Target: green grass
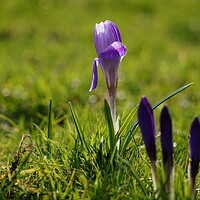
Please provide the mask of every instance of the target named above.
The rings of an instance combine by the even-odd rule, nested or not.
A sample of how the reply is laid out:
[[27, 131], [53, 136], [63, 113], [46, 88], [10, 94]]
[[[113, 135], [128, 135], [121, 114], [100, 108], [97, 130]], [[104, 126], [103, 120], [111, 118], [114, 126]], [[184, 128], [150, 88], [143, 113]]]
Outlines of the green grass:
[[[152, 105], [180, 87], [194, 81], [194, 85], [167, 101], [173, 121], [173, 127], [175, 170], [175, 191], [176, 199], [187, 199], [188, 134], [191, 122], [194, 116], [199, 114], [200, 110], [199, 75], [200, 55], [200, 25], [199, 21], [200, 15], [199, 8], [200, 4], [198, 0], [173, 0], [168, 1], [148, 0], [42, 0], [14, 0], [10, 1], [2, 0], [0, 6], [0, 138], [0, 199], [132, 199], [155, 199], [151, 177], [150, 164], [144, 146], [139, 129], [134, 129], [134, 135], [122, 153], [115, 148], [116, 138], [125, 139], [129, 130], [137, 119], [137, 110], [133, 110], [138, 104], [142, 95], [146, 95]], [[92, 61], [97, 56], [93, 44], [93, 31], [95, 23], [111, 19], [119, 27], [123, 41], [128, 51], [120, 67], [119, 81], [117, 93], [117, 113], [120, 117], [121, 133], [115, 137], [109, 123], [109, 110], [104, 101], [107, 97], [106, 83], [99, 67], [99, 81], [97, 89], [90, 93], [88, 92], [91, 81]], [[154, 110], [157, 132], [159, 132], [159, 116], [162, 105]], [[158, 163], [161, 172], [161, 152], [158, 135], [157, 141]], [[198, 174], [196, 188], [199, 188], [200, 179]], [[51, 110], [48, 103], [52, 98], [52, 105]]]

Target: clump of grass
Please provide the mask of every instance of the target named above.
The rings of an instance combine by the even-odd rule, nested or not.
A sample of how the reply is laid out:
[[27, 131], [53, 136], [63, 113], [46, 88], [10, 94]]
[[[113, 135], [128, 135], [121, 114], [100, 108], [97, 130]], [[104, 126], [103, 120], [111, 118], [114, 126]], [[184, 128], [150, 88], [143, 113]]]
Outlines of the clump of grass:
[[[50, 100], [46, 128], [42, 129], [36, 125], [33, 131], [37, 133], [33, 140], [32, 136], [28, 135], [23, 136], [17, 149], [17, 153], [7, 160], [7, 165], [1, 167], [1, 190], [0, 195], [2, 199], [10, 199], [14, 198], [27, 199], [44, 199], [48, 198], [53, 199], [127, 199], [131, 198], [138, 199], [154, 199], [155, 195], [149, 167], [149, 163], [142, 145], [141, 137], [137, 133], [137, 121], [133, 123], [137, 110], [137, 106], [125, 117], [121, 121], [119, 131], [115, 133], [109, 106], [105, 100], [104, 105], [104, 113], [105, 117], [96, 116], [96, 123], [94, 123], [94, 118], [86, 118], [86, 125], [78, 117], [71, 103], [69, 105], [73, 124], [69, 124], [69, 119], [66, 120], [66, 127], [58, 133], [63, 133], [58, 137], [56, 134], [56, 130], [54, 126], [56, 121], [53, 117], [52, 100]], [[176, 91], [156, 104], [155, 103], [154, 109], [163, 102], [182, 91], [191, 85], [190, 84]], [[184, 185], [185, 175], [183, 175], [182, 180], [178, 179], [175, 181], [180, 185], [177, 191], [176, 196], [181, 196], [179, 189], [183, 188], [186, 190]], [[168, 198], [164, 191], [160, 193], [163, 199]]]

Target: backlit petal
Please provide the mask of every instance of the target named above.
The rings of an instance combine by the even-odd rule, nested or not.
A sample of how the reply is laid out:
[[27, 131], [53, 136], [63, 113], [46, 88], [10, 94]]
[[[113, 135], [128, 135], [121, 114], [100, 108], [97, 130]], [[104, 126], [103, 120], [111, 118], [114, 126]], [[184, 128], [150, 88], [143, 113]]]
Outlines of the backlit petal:
[[122, 42], [121, 36], [118, 28], [114, 23], [109, 20], [106, 20], [105, 23], [105, 30], [109, 38], [109, 40], [110, 44], [116, 41]]
[[97, 58], [95, 58], [93, 62], [93, 66], [92, 79], [91, 87], [89, 91], [91, 92], [93, 90], [97, 87], [98, 79], [98, 69], [97, 68], [99, 63], [99, 59]]
[[95, 25], [94, 34], [94, 42], [97, 53], [99, 55], [110, 45], [114, 42], [117, 41], [121, 42], [121, 38], [120, 33], [116, 25], [112, 22], [108, 20], [104, 22], [102, 22], [100, 23]]
[[106, 48], [99, 56], [99, 58], [104, 59], [109, 59], [121, 57], [125, 56], [126, 52], [126, 47], [120, 42], [114, 42]]

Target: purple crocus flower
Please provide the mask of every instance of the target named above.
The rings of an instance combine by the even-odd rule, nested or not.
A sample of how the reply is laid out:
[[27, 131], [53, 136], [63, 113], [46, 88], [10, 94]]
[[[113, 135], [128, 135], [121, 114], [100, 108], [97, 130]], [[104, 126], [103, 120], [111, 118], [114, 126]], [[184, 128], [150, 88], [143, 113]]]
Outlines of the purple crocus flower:
[[194, 188], [195, 184], [196, 176], [198, 172], [199, 165], [200, 159], [200, 125], [198, 117], [195, 117], [191, 125], [189, 137], [190, 153], [189, 158], [190, 156], [190, 162], [188, 170], [189, 176], [190, 185], [191, 195], [194, 196]]
[[174, 174], [173, 165], [173, 152], [172, 133], [172, 123], [171, 119], [167, 106], [164, 106], [161, 112], [160, 119], [160, 125], [161, 137], [160, 137], [162, 149], [163, 159], [165, 172], [165, 176], [167, 181], [166, 186], [166, 191], [169, 196], [169, 199], [174, 199], [173, 184], [173, 178]]
[[138, 116], [139, 124], [142, 134], [143, 140], [145, 144], [147, 152], [151, 161], [156, 161], [156, 154], [155, 135], [155, 130], [154, 117], [152, 109], [146, 97], [144, 96], [143, 96], [139, 105], [138, 112]]
[[98, 56], [99, 57], [94, 59], [93, 63], [92, 82], [91, 87], [89, 91], [90, 91], [94, 90], [97, 86], [98, 80], [98, 72], [97, 68], [99, 63], [104, 75], [106, 82], [110, 99], [111, 112], [113, 119], [114, 124], [116, 120], [116, 110], [115, 106], [116, 96], [116, 90], [118, 82], [118, 72], [121, 60], [125, 56], [126, 52], [126, 48], [122, 43], [121, 36], [119, 31], [116, 25], [112, 22], [108, 20], [105, 21], [95, 25], [94, 34], [94, 42], [96, 50]]

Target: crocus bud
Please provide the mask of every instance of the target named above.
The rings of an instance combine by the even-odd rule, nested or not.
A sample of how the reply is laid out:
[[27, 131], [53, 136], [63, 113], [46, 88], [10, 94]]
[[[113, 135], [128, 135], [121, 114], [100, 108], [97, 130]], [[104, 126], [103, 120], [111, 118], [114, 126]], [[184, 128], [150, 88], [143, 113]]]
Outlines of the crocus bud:
[[189, 179], [190, 189], [191, 199], [194, 199], [194, 190], [196, 178], [196, 176], [198, 172], [200, 157], [200, 125], [198, 117], [195, 117], [191, 125], [189, 136], [190, 155], [189, 153], [190, 160], [189, 167], [188, 166]]
[[140, 102], [138, 110], [138, 120], [140, 128], [142, 133], [142, 137], [145, 144], [148, 155], [151, 161], [151, 164], [152, 178], [154, 186], [154, 189], [157, 193], [158, 187], [158, 183], [156, 165], [156, 152], [155, 137], [156, 131], [155, 133], [155, 128], [154, 117], [152, 109], [146, 97], [144, 96], [143, 96]]
[[142, 137], [146, 147], [147, 152], [151, 161], [156, 161], [156, 154], [155, 135], [155, 130], [154, 117], [152, 109], [146, 97], [144, 95], [141, 100], [139, 105], [138, 112], [138, 119], [140, 128], [142, 133]]
[[112, 22], [108, 20], [105, 21], [95, 25], [94, 34], [94, 42], [98, 58], [95, 58], [93, 63], [92, 82], [91, 87], [89, 91], [90, 91], [94, 90], [97, 86], [98, 80], [98, 72], [97, 68], [99, 63], [105, 78], [108, 90], [110, 100], [111, 112], [114, 125], [116, 122], [116, 90], [118, 82], [118, 72], [121, 60], [125, 56], [126, 52], [126, 48], [122, 43], [121, 36], [119, 31], [116, 25]]
[[168, 161], [169, 162], [173, 165], [173, 152], [172, 135], [172, 123], [167, 106], [164, 106], [161, 112], [160, 121], [161, 141], [162, 150], [163, 156], [163, 161], [165, 165]]
[[173, 152], [172, 133], [172, 123], [171, 119], [167, 106], [164, 106], [161, 112], [160, 119], [160, 125], [161, 137], [160, 137], [162, 149], [163, 159], [164, 166], [165, 172], [165, 176], [167, 181], [166, 186], [166, 191], [169, 197], [169, 199], [174, 199], [173, 184], [173, 175], [174, 177], [173, 168]]

